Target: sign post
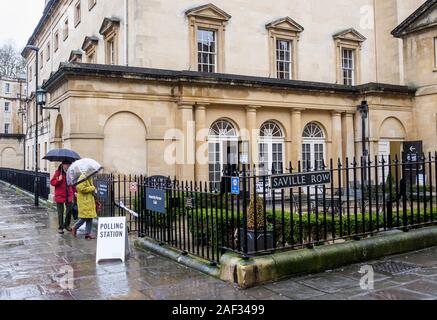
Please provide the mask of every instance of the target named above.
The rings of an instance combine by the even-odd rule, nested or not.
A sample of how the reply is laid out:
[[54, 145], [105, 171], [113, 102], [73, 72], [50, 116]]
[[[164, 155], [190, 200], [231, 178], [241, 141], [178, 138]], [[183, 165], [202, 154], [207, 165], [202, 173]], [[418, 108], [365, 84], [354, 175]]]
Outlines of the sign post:
[[96, 260], [96, 264], [103, 260], [120, 260], [124, 263], [129, 254], [129, 246], [127, 228], [126, 217], [115, 217], [113, 218], [99, 218], [98, 223], [97, 243]]

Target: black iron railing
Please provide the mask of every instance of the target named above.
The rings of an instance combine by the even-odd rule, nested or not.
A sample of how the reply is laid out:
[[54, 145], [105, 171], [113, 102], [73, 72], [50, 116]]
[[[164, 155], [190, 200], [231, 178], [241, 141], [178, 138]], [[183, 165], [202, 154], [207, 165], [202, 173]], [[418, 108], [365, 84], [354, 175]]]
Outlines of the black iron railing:
[[[131, 230], [137, 230], [140, 237], [146, 236], [191, 254], [207, 259], [214, 263], [219, 263], [222, 252], [233, 251], [247, 257], [276, 251], [325, 245], [353, 239], [357, 240], [395, 229], [406, 231], [415, 228], [432, 225], [437, 222], [436, 155], [429, 155], [414, 162], [408, 162], [397, 158], [349, 159], [343, 164], [331, 160], [328, 165], [323, 165], [321, 172], [304, 171], [300, 168], [311, 168], [312, 164], [298, 163], [296, 168], [288, 167], [283, 174], [258, 175], [255, 167], [241, 166], [239, 171], [227, 172], [221, 183], [190, 182], [143, 176], [106, 176], [108, 194], [104, 211], [107, 216], [129, 215]], [[149, 195], [161, 190], [163, 200]], [[160, 204], [166, 210], [156, 209]], [[237, 180], [238, 186], [231, 186]]]
[[[0, 180], [4, 181], [20, 188], [31, 193], [35, 193], [35, 173], [32, 171], [27, 171], [12, 169], [4, 168], [0, 168]], [[48, 173], [40, 173], [37, 175], [38, 183], [38, 193], [40, 197], [47, 200], [50, 194], [50, 177]]]

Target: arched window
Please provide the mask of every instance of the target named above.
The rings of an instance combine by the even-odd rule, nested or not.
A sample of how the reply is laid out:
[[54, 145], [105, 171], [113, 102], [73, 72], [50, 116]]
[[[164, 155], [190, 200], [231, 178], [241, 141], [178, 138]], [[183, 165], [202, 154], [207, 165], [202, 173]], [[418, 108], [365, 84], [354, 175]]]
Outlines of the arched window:
[[259, 163], [260, 175], [265, 175], [281, 173], [283, 172], [284, 156], [284, 147], [285, 141], [283, 131], [279, 125], [275, 122], [271, 121], [267, 121], [262, 125], [260, 129], [259, 146]]
[[219, 189], [222, 176], [225, 170], [228, 169], [231, 171], [236, 170], [238, 163], [238, 134], [236, 129], [233, 124], [226, 120], [218, 120], [211, 126], [208, 139], [209, 143], [209, 181], [212, 182], [215, 188]]
[[225, 120], [218, 120], [211, 126], [209, 134], [210, 137], [237, 137], [236, 129], [234, 127], [231, 123]]
[[315, 171], [324, 169], [325, 157], [325, 135], [323, 129], [316, 123], [312, 122], [307, 125], [304, 129], [303, 134], [302, 154], [303, 166], [303, 170], [308, 171], [315, 170]]

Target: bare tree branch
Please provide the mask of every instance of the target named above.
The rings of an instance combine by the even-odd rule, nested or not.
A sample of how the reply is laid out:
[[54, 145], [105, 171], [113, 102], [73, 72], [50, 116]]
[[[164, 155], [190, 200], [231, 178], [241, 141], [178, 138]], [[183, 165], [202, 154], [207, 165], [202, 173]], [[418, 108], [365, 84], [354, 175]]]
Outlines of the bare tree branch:
[[13, 45], [9, 44], [5, 44], [0, 49], [0, 76], [13, 77], [17, 77], [25, 72], [25, 61], [22, 57], [17, 49]]

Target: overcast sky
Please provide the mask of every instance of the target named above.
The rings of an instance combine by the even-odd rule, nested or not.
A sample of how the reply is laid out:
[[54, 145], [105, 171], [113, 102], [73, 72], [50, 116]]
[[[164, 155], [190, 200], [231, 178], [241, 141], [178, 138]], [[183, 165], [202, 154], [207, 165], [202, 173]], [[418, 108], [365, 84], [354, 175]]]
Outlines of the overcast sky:
[[0, 46], [11, 41], [20, 49], [24, 47], [42, 15], [45, 0], [0, 0]]

